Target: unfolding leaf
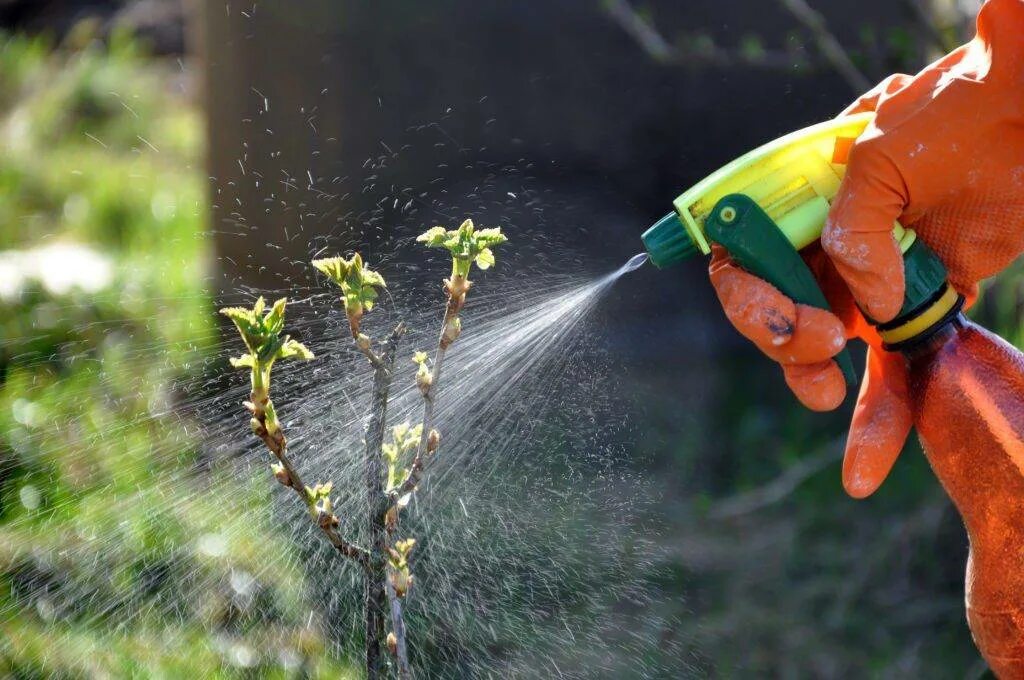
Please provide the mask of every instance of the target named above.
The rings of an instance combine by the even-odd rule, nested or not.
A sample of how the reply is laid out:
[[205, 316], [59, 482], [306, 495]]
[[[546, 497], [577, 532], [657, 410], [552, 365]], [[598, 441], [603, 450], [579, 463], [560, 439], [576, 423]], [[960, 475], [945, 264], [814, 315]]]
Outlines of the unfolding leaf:
[[484, 248], [477, 254], [475, 262], [482, 271], [488, 269], [495, 264], [495, 258], [493, 252], [488, 248]]
[[365, 312], [372, 309], [378, 296], [377, 288], [386, 288], [386, 283], [383, 277], [377, 272], [365, 267], [360, 253], [354, 253], [350, 259], [337, 257], [314, 260], [312, 265], [327, 276], [341, 288], [346, 311], [350, 318], [357, 319]]
[[246, 367], [251, 368], [255, 367], [255, 357], [251, 354], [246, 353], [237, 358], [231, 357], [229, 360], [232, 367], [239, 368], [244, 368]]
[[488, 228], [477, 230], [471, 219], [467, 219], [456, 230], [446, 230], [442, 227], [435, 227], [420, 235], [417, 240], [424, 243], [429, 247], [443, 247], [449, 251], [453, 259], [453, 275], [463, 277], [467, 276], [473, 261], [483, 270], [495, 265], [495, 257], [491, 247], [505, 243], [507, 239], [499, 228]]
[[429, 247], [438, 247], [443, 245], [448, 233], [443, 226], [435, 226], [417, 237], [416, 241], [424, 243]]
[[251, 310], [239, 307], [225, 308], [219, 311], [235, 324], [249, 352], [238, 358], [231, 358], [231, 365], [237, 368], [251, 368], [254, 392], [262, 392], [265, 396], [269, 387], [270, 371], [273, 364], [277, 359], [290, 358], [310, 359], [314, 356], [305, 346], [287, 336], [281, 337], [280, 334], [284, 327], [284, 319], [287, 300], [283, 298], [277, 300], [265, 315], [265, 298], [259, 297]]
[[286, 337], [285, 341], [282, 346], [279, 354], [279, 358], [297, 358], [305, 360], [313, 359], [314, 355], [310, 350], [301, 343], [295, 340]]
[[475, 232], [476, 241], [480, 246], [487, 247], [498, 245], [505, 243], [508, 239], [502, 232], [500, 228], [485, 228]]
[[330, 258], [318, 259], [311, 262], [312, 266], [320, 271], [334, 281], [338, 286], [345, 279], [350, 265], [349, 261], [341, 257], [332, 257]]

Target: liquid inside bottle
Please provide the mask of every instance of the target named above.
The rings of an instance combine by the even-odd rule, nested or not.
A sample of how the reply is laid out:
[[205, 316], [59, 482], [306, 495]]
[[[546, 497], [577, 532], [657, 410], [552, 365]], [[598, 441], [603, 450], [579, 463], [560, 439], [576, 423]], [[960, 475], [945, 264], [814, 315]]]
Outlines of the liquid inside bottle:
[[968, 622], [978, 648], [998, 678], [1024, 678], [1024, 354], [1003, 340], [958, 314], [926, 340], [901, 349], [907, 359], [915, 425], [928, 460], [963, 519], [970, 543], [965, 592]]

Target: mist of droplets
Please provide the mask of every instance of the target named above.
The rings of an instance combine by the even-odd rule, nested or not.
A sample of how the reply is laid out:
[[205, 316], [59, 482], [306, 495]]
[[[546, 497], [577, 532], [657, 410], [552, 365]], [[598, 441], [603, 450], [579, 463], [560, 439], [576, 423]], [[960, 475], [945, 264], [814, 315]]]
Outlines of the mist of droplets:
[[[551, 214], [572, 214], [558, 196], [537, 187], [529, 161], [504, 166], [477, 159], [483, 150], [464, 149], [442, 126], [444, 119], [408, 130], [418, 144], [385, 144], [356, 179], [299, 177], [283, 169], [285, 181], [266, 184], [267, 200], [299, 215], [300, 228], [268, 242], [248, 238], [259, 230], [236, 213], [214, 228], [269, 251], [308, 237], [307, 258], [351, 252], [351, 245], [368, 244], [363, 255], [388, 280], [388, 292], [364, 321], [366, 331], [378, 341], [400, 320], [410, 328], [400, 345], [387, 423], [419, 421], [423, 401], [413, 381], [412, 352], [435, 346], [444, 304], [440, 281], [448, 265], [443, 257], [425, 254], [414, 242], [416, 232], [439, 221], [453, 228], [464, 215], [492, 215], [510, 238], [494, 271], [477, 272], [463, 316], [463, 335], [451, 348], [437, 393], [436, 424], [442, 435], [441, 446], [403, 518], [400, 534], [418, 539], [411, 566], [415, 581], [406, 604], [413, 662], [423, 677], [575, 677], [632, 674], [657, 670], [655, 658], [673, 644], [658, 637], [662, 626], [654, 582], [660, 551], [638, 531], [653, 495], [627, 463], [630, 399], [615, 382], [615, 359], [593, 319], [611, 285], [639, 262], [600, 270], [572, 252], [572, 231], [547, 229]], [[259, 599], [263, 584], [273, 583], [308, 610], [308, 623], [330, 642], [328, 652], [361, 659], [362, 575], [327, 545], [293, 495], [273, 482], [269, 454], [251, 434], [241, 403], [249, 394], [246, 374], [231, 369], [226, 359], [243, 351], [237, 336], [215, 332], [194, 342], [210, 349], [184, 377], [149, 394], [147, 373], [132, 373], [151, 348], [122, 352], [119, 362], [66, 348], [71, 361], [91, 362], [103, 381], [147, 395], [143, 418], [165, 431], [147, 457], [160, 463], [157, 489], [134, 497], [112, 494], [104, 511], [112, 517], [142, 514], [153, 529], [178, 512], [203, 513], [198, 534], [167, 539], [190, 566], [146, 565], [155, 584], [172, 576], [177, 589], [152, 601], [117, 600], [111, 581], [132, 553], [121, 546], [143, 539], [112, 519], [102, 531], [68, 537], [48, 535], [43, 523], [29, 545], [5, 546], [11, 555], [35, 556], [36, 571], [19, 578], [17, 604], [60, 626], [86, 603], [97, 619], [115, 615], [118, 629], [130, 629], [154, 613], [173, 621], [204, 609], [203, 593], [222, 590], [239, 611]], [[318, 358], [275, 365], [271, 394], [286, 430], [293, 460], [308, 483], [331, 480], [342, 534], [365, 544], [362, 438], [370, 399], [371, 368], [352, 346], [336, 291], [300, 261], [281, 259], [281, 290], [233, 289], [219, 302], [251, 304], [256, 294], [289, 296], [285, 331], [304, 341]], [[403, 153], [436, 153], [440, 175], [425, 190], [395, 184]], [[228, 581], [214, 566], [245, 533], [262, 532], [257, 570], [231, 572]], [[250, 667], [267, 651], [237, 645], [228, 630], [215, 632], [220, 652], [235, 666]], [[97, 451], [136, 447], [113, 425], [73, 438]], [[85, 344], [120, 347], [116, 321], [85, 323], [79, 330]], [[95, 572], [72, 588], [56, 586], [61, 560], [94, 560]], [[373, 210], [353, 214], [343, 209], [350, 192], [380, 194]], [[26, 438], [43, 426], [76, 433], [81, 425], [71, 420], [26, 426]], [[309, 585], [302, 593], [280, 582], [299, 569]], [[40, 506], [39, 489], [23, 487], [20, 500], [27, 509]], [[71, 646], [58, 652], [87, 662], [97, 649]], [[220, 492], [241, 487], [256, 490], [240, 503]], [[116, 471], [122, 478], [152, 473], [141, 464]], [[75, 308], [50, 308], [57, 317], [75, 318]], [[110, 290], [102, 294], [130, 298], [131, 290]], [[15, 417], [31, 423], [27, 405]], [[273, 618], [261, 622], [273, 640]], [[443, 142], [423, 143], [423, 137], [439, 135]], [[281, 664], [294, 665], [283, 647]], [[181, 300], [156, 300], [171, 307]]]

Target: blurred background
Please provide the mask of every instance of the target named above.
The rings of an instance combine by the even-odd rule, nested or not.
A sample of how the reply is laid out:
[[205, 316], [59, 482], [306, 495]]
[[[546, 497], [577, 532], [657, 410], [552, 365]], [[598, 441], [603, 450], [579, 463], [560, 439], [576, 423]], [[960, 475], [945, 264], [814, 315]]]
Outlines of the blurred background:
[[[244, 388], [223, 359], [233, 341], [215, 317], [216, 306], [279, 290], [298, 298], [324, 293], [303, 264], [316, 252], [356, 249], [403, 272], [406, 293], [437, 290], [394, 251], [424, 228], [470, 216], [479, 224], [501, 226], [532, 255], [509, 259], [525, 273], [530, 261], [581, 279], [611, 271], [640, 249], [639, 235], [683, 189], [733, 157], [789, 131], [833, 116], [890, 72], [912, 73], [970, 37], [979, 2], [964, 0], [733, 0], [552, 0], [547, 3], [284, 0], [0, 0], [0, 675], [7, 677], [336, 677], [360, 672], [351, 600], [324, 593], [356, 587], [346, 577], [326, 583], [314, 535], [280, 528], [260, 450], [250, 444], [236, 406]], [[548, 571], [546, 596], [507, 595], [500, 613], [458, 604], [460, 623], [440, 626], [426, 594], [413, 655], [430, 677], [983, 677], [987, 671], [972, 645], [963, 614], [965, 531], [913, 441], [880, 491], [865, 502], [845, 498], [838, 474], [852, 399], [833, 414], [810, 414], [788, 393], [779, 373], [728, 326], [698, 262], [669, 271], [642, 269], [617, 283], [590, 318], [566, 407], [577, 414], [597, 392], [577, 377], [601, 377], [591, 417], [612, 424], [579, 445], [567, 432], [542, 434], [513, 463], [552, 491], [545, 505], [521, 503], [515, 541], [481, 522], [479, 542], [525, 541], [540, 561], [557, 547], [570, 568]], [[991, 283], [972, 316], [1020, 347], [1024, 273], [1015, 268]], [[466, 562], [478, 578], [528, 584], [538, 566], [509, 547], [506, 564]], [[561, 483], [591, 484], [592, 476], [622, 480], [599, 502], [561, 493]], [[310, 305], [296, 309], [304, 342], [324, 332]], [[575, 640], [562, 621], [610, 621]], [[601, 455], [573, 459], [576, 444]]]

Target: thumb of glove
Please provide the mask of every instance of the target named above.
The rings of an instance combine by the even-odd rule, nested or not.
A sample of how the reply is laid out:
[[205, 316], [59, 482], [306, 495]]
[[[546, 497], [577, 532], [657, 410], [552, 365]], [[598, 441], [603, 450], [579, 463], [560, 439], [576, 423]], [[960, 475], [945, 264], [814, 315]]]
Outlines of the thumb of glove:
[[863, 312], [877, 322], [886, 322], [895, 317], [903, 304], [905, 287], [902, 255], [891, 230], [906, 204], [906, 189], [899, 171], [879, 148], [876, 141], [880, 139], [872, 124], [852, 149], [846, 174], [831, 208], [821, 235], [821, 244]]

